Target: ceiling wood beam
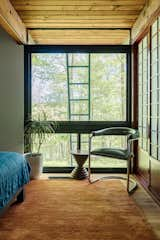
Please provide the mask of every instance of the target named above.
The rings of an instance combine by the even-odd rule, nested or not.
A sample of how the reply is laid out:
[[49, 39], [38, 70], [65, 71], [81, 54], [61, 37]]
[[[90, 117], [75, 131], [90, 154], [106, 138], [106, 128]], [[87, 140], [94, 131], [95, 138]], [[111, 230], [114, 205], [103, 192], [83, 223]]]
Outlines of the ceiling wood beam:
[[66, 6], [62, 5], [34, 5], [34, 1], [33, 4], [22, 5], [20, 4], [14, 4], [14, 8], [15, 7], [17, 11], [41, 11], [43, 7], [44, 12], [45, 11], [63, 11], [65, 8], [65, 11], [96, 11], [113, 10], [111, 11], [118, 10], [140, 10], [142, 9], [144, 5], [140, 3], [139, 5], [139, 3], [132, 5], [126, 5], [128, 4], [122, 5], [116, 5], [111, 3], [111, 5], [106, 5], [108, 4], [102, 5], [64, 5]]
[[[55, 41], [52, 37], [52, 39], [43, 39], [37, 38], [39, 39], [34, 39], [37, 44], [48, 45], [97, 45], [97, 40], [95, 39], [89, 39], [87, 42], [86, 39], [65, 39], [67, 40], [60, 39], [56, 40], [55, 38]], [[105, 39], [99, 39], [98, 41], [98, 45], [121, 45], [124, 39], [115, 39], [111, 38], [113, 39], [109, 39], [103, 40]]]
[[112, 15], [112, 12], [111, 14], [105, 15], [104, 16], [100, 15], [93, 15], [95, 14], [88, 16], [89, 15], [77, 16], [73, 16], [75, 15], [70, 16], [64, 15], [65, 16], [55, 15], [57, 16], [51, 15], [50, 16], [38, 15], [37, 16], [33, 15], [27, 16], [21, 15], [21, 19], [23, 19], [23, 21], [32, 21], [32, 22], [40, 20], [41, 21], [57, 21], [58, 19], [58, 22], [63, 21], [72, 21], [76, 22], [77, 21], [81, 21], [83, 22], [84, 20], [93, 21], [117, 20], [119, 21], [124, 20], [136, 20], [137, 16], [138, 15], [131, 14], [121, 15], [115, 14], [117, 15]]
[[145, 4], [145, 0], [113, 0], [74, 0], [37, 0], [11, 0], [14, 5], [14, 6], [18, 7], [19, 6], [28, 7], [33, 6], [31, 7], [38, 6], [51, 6], [49, 7], [56, 6], [89, 6], [93, 7], [98, 6], [104, 6], [109, 5], [107, 6], [114, 5], [133, 5], [133, 3], [136, 5]]
[[26, 28], [24, 24], [19, 16], [13, 7], [9, 0], [0, 0], [0, 24], [8, 33], [10, 35], [19, 43], [27, 44], [27, 33]]
[[131, 22], [123, 23], [125, 22], [119, 23], [115, 22], [105, 23], [75, 23], [71, 24], [69, 23], [55, 23], [57, 22], [49, 23], [32, 23], [34, 22], [29, 23], [25, 23], [26, 27], [30, 29], [35, 29], [39, 28], [43, 29], [47, 28], [60, 29], [68, 29], [77, 28], [81, 29], [90, 28], [97, 28], [101, 29], [106, 28], [121, 28], [125, 29], [131, 28], [131, 27], [133, 24], [132, 20]]
[[69, 44], [74, 44], [72, 45], [79, 44], [85, 44], [89, 45], [94, 44], [111, 44], [109, 43], [116, 44], [114, 43], [119, 44], [124, 42], [129, 38], [130, 32], [129, 30], [97, 30], [89, 29], [83, 30], [79, 29], [79, 30], [74, 29], [64, 30], [66, 29], [60, 30], [50, 30], [44, 29], [46, 30], [29, 30], [30, 33], [33, 37], [36, 43], [41, 44], [56, 44], [54, 45], [60, 44], [64, 44], [62, 45]]
[[48, 28], [52, 27], [59, 28], [87, 28], [91, 27], [96, 28], [113, 27], [118, 28], [116, 27], [125, 28], [131, 28], [133, 25], [138, 15], [139, 11], [135, 10], [123, 11], [114, 10], [116, 11], [19, 11], [21, 18], [25, 24], [27, 28]]
[[41, 16], [45, 16], [46, 18], [50, 16], [54, 17], [59, 16], [61, 17], [66, 16], [73, 17], [77, 18], [77, 16], [82, 16], [80, 17], [87, 16], [101, 16], [102, 20], [104, 15], [105, 18], [105, 16], [122, 15], [138, 15], [140, 11], [138, 10], [130, 9], [132, 10], [118, 10], [114, 9], [116, 10], [107, 10], [97, 11], [99, 10], [94, 11], [88, 10], [90, 11], [81, 11], [77, 10], [73, 11], [69, 10], [55, 11], [50, 10], [46, 11], [42, 10], [38, 11], [18, 11], [19, 15], [23, 17], [23, 18], [28, 17]]
[[156, 15], [160, 14], [160, 0], [148, 0], [144, 8], [136, 21], [133, 26], [131, 33], [132, 43], [137, 42], [139, 38], [142, 33], [143, 32], [145, 31], [149, 24], [150, 23], [152, 22], [155, 16]]
[[45, 37], [46, 35], [48, 36], [52, 36], [57, 37], [55, 36], [62, 37], [69, 36], [67, 37], [74, 36], [84, 36], [82, 37], [94, 36], [96, 38], [100, 36], [105, 36], [103, 37], [112, 36], [110, 37], [117, 35], [117, 36], [122, 35], [124, 36], [129, 35], [130, 31], [128, 30], [96, 30], [92, 29], [82, 30], [81, 29], [75, 30], [70, 29], [68, 30], [50, 30], [44, 29], [46, 30], [30, 30], [31, 33], [36, 35], [36, 36], [40, 35]]

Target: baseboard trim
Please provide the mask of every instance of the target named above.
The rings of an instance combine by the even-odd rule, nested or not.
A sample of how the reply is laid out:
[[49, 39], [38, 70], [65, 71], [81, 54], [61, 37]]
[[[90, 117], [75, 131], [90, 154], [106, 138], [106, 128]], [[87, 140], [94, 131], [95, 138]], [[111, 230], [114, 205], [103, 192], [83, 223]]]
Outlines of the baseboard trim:
[[[73, 167], [44, 167], [43, 169], [43, 173], [71, 173], [71, 171], [75, 168]], [[127, 171], [127, 169], [125, 168], [93, 168], [91, 169], [92, 173], [126, 173]]]

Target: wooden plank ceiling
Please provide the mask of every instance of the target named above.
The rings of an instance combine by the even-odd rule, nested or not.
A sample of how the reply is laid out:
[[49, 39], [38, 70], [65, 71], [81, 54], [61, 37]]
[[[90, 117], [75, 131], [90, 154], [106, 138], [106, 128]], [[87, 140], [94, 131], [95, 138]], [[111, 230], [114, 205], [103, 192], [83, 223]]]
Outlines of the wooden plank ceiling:
[[[41, 44], [112, 44], [124, 44], [129, 38], [129, 30], [133, 25], [145, 4], [145, 0], [22, 0], [10, 0], [15, 9], [18, 13], [33, 39], [36, 43]], [[114, 28], [114, 30], [110, 29]]]

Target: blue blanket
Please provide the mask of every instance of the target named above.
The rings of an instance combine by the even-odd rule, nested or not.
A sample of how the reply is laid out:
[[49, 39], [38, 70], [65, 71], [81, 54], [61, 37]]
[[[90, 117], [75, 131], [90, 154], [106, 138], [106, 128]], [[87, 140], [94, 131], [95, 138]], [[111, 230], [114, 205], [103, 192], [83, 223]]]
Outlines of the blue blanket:
[[18, 153], [12, 152], [0, 152], [0, 210], [8, 204], [9, 202], [20, 188], [25, 184], [29, 182], [29, 173], [30, 169], [23, 155]]

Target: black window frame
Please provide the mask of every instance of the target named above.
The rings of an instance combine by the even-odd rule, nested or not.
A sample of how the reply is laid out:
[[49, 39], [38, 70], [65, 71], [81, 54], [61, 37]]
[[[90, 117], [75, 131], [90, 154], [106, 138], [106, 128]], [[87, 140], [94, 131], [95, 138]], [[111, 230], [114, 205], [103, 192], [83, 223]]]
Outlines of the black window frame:
[[43, 45], [24, 45], [24, 62], [25, 66], [24, 79], [24, 104], [25, 108], [24, 111], [24, 118], [26, 122], [29, 115], [30, 117], [32, 112], [31, 107], [32, 102], [31, 97], [31, 83], [32, 79], [31, 72], [31, 54], [34, 53], [126, 53], [126, 58], [127, 56], [126, 63], [127, 74], [126, 81], [126, 121], [91, 121], [93, 120], [87, 121], [57, 121], [58, 127], [55, 133], [91, 133], [91, 131], [101, 129], [107, 127], [122, 126], [127, 127], [131, 127], [131, 114], [132, 110], [131, 99], [131, 45], [109, 45], [103, 46], [99, 45], [95, 46], [89, 46], [77, 45], [71, 46], [65, 45], [61, 46]]
[[[31, 83], [32, 79], [31, 72], [31, 54], [34, 53], [126, 53], [126, 70], [127, 68], [126, 75], [127, 73], [126, 80], [126, 121], [91, 121], [93, 120], [87, 121], [57, 121], [57, 126], [56, 133], [62, 133], [67, 134], [75, 133], [79, 135], [82, 134], [90, 134], [94, 130], [102, 129], [103, 128], [120, 126], [121, 127], [131, 127], [132, 123], [131, 121], [132, 117], [132, 90], [131, 67], [132, 66], [131, 59], [131, 52], [132, 48], [131, 45], [88, 45], [90, 46], [82, 45], [76, 45], [72, 46], [66, 45], [55, 45], [57, 46], [49, 45], [25, 45], [24, 48], [24, 124], [28, 120], [28, 116], [31, 116], [32, 108], [31, 110], [32, 104], [32, 98]], [[44, 167], [43, 170], [44, 173], [51, 173], [55, 172], [59, 173], [63, 172], [64, 173], [69, 173], [74, 167]], [[103, 173], [126, 173], [126, 168], [94, 168], [92, 172]]]

